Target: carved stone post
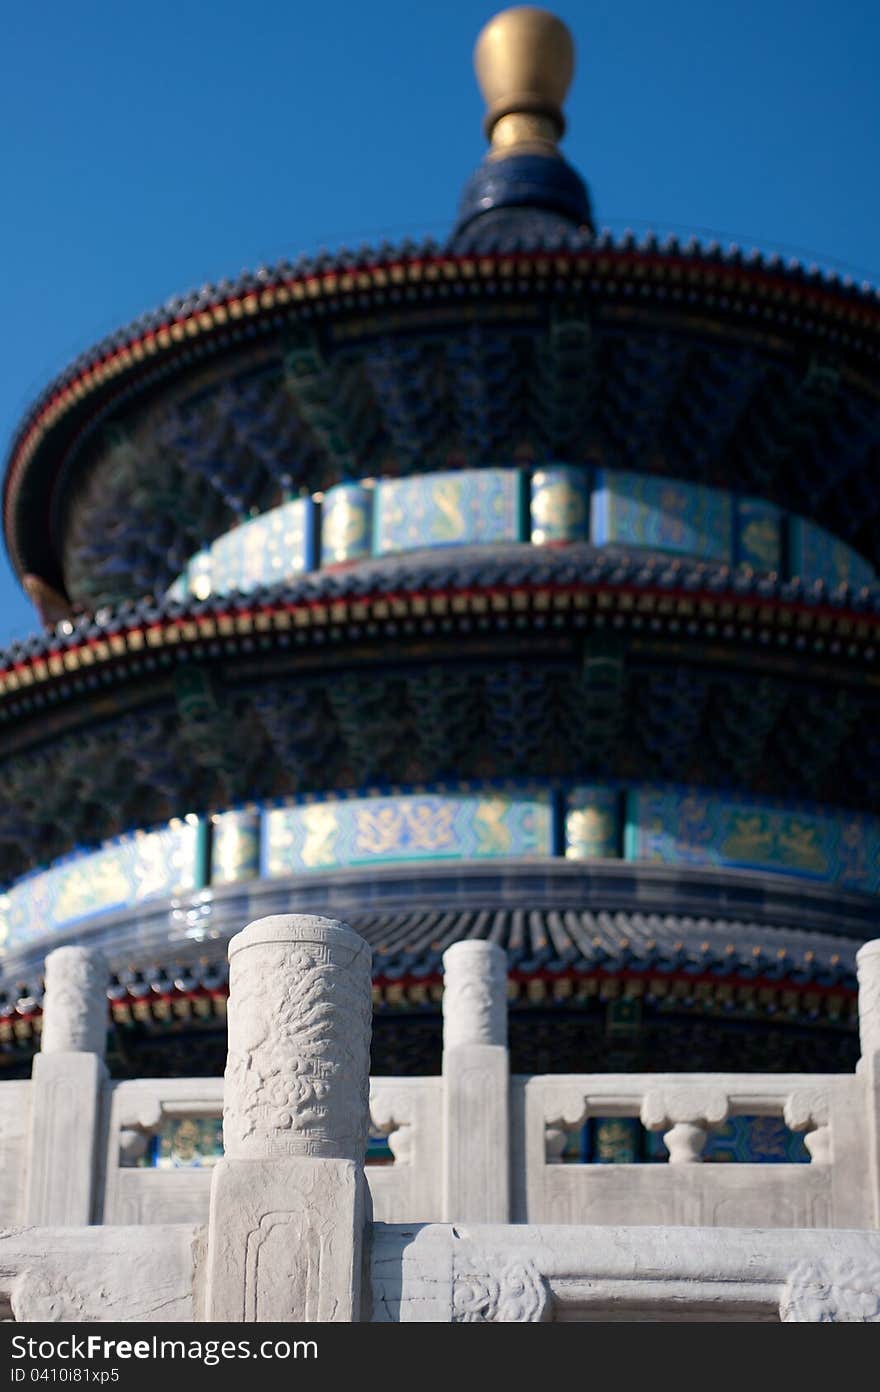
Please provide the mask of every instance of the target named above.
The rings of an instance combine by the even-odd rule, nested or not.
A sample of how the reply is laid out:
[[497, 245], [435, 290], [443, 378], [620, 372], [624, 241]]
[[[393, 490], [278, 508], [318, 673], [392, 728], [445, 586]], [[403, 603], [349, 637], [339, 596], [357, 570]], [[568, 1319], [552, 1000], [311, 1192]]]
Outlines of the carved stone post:
[[89, 1224], [94, 1218], [94, 1192], [98, 1161], [102, 1090], [107, 1077], [104, 1061], [108, 1016], [107, 990], [108, 970], [101, 952], [71, 945], [54, 950], [46, 958], [41, 1050], [33, 1064], [25, 1213], [26, 1223], [41, 1226], [68, 1226]]
[[509, 1159], [509, 1068], [507, 1042], [506, 956], [498, 946], [484, 941], [468, 940], [452, 945], [444, 954], [444, 1050], [443, 1054], [444, 1106], [444, 1218], [451, 1222], [508, 1223], [510, 1206]]
[[362, 1240], [368, 1207], [363, 1165], [367, 1129], [371, 1019], [371, 953], [365, 941], [343, 924], [319, 916], [271, 916], [252, 923], [229, 943], [230, 987], [224, 1102], [224, 1157], [212, 1175], [207, 1268], [206, 1319], [217, 1321], [251, 1322], [358, 1321]]
[[866, 1102], [866, 1124], [868, 1129], [869, 1181], [873, 1214], [873, 1226], [880, 1229], [880, 939], [874, 939], [863, 945], [856, 956], [859, 991], [859, 1019], [861, 1054], [857, 1071], [864, 1077]]

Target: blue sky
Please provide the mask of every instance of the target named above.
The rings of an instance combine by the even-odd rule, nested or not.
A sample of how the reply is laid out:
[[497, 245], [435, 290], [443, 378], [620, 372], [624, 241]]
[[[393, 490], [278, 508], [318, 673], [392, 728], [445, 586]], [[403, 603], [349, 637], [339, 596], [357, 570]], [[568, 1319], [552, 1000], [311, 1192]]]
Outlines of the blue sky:
[[[136, 6], [128, 0], [46, 1], [5, 7], [0, 65], [0, 173], [5, 194], [0, 239], [4, 331], [0, 340], [0, 435], [4, 449], [30, 401], [67, 361], [105, 333], [176, 293], [286, 255], [388, 238], [445, 234], [463, 181], [483, 154], [480, 100], [470, 67], [473, 39], [497, 6], [464, 0], [414, 5], [395, 0], [337, 4], [171, 0]], [[795, 255], [880, 283], [878, 147], [880, 143], [880, 7], [875, 0], [751, 0], [707, 5], [704, 0], [569, 0], [554, 7], [574, 31], [578, 58], [564, 149], [590, 185], [599, 225], [701, 235]], [[31, 610], [4, 560], [0, 564], [0, 644], [35, 627]]]

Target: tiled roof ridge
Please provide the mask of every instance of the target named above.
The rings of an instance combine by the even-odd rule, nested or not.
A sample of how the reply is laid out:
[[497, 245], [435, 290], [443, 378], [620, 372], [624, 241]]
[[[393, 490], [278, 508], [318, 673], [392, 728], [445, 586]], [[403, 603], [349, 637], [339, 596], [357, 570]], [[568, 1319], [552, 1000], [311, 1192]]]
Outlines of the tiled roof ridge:
[[441, 595], [501, 588], [579, 588], [595, 586], [682, 595], [697, 601], [773, 604], [860, 618], [880, 617], [880, 582], [859, 586], [842, 583], [833, 586], [823, 580], [785, 579], [749, 568], [661, 555], [605, 554], [587, 543], [568, 543], [557, 548], [520, 547], [514, 555], [456, 557], [453, 552], [427, 562], [423, 556], [391, 557], [311, 572], [248, 590], [181, 599], [152, 595], [96, 608], [11, 642], [0, 654], [0, 675], [23, 664], [144, 628], [313, 605], [380, 602], [407, 594]]
[[236, 277], [223, 279], [172, 297], [108, 334], [79, 354], [48, 384], [29, 414], [82, 370], [140, 336], [229, 299], [266, 289], [269, 285], [310, 279], [333, 273], [352, 273], [389, 265], [438, 261], [469, 261], [483, 256], [575, 252], [585, 255], [619, 252], [653, 254], [770, 273], [798, 283], [821, 287], [869, 303], [880, 302], [880, 288], [850, 276], [773, 253], [767, 255], [756, 249], [747, 253], [734, 244], [726, 248], [715, 240], [705, 243], [695, 236], [683, 241], [674, 234], [661, 239], [650, 231], [639, 238], [629, 231], [618, 238], [608, 231], [588, 240], [574, 231], [557, 239], [507, 239], [499, 232], [495, 243], [476, 253], [458, 253], [432, 238], [362, 246], [355, 251], [343, 246], [334, 253], [325, 250], [243, 271]]
[[[554, 943], [548, 938], [515, 946], [506, 941], [509, 975], [514, 982], [594, 977], [634, 979], [654, 975], [692, 984], [719, 982], [746, 988], [843, 993], [846, 997], [856, 994], [855, 945], [845, 941], [833, 944], [817, 939], [817, 947], [781, 947], [770, 938], [786, 939], [786, 930], [762, 924], [679, 915], [584, 911], [566, 911], [563, 928], [557, 923]], [[108, 1000], [112, 1006], [144, 1001], [205, 996], [225, 998], [228, 993], [228, 963], [221, 957], [182, 962], [150, 963], [140, 967], [117, 968], [108, 984]], [[383, 942], [374, 943], [374, 986], [381, 988], [424, 982], [442, 983], [442, 944], [433, 941], [439, 911], [434, 911], [422, 926], [422, 941], [407, 943], [404, 951], [385, 952]], [[43, 982], [0, 982], [0, 1019], [36, 1015], [42, 1010]], [[372, 928], [371, 938], [387, 933], [419, 913], [385, 914]], [[450, 942], [462, 938], [462, 914], [454, 914]], [[545, 928], [551, 911], [532, 910]], [[503, 912], [509, 938], [514, 912]], [[657, 930], [649, 939], [641, 931], [647, 922]], [[581, 932], [572, 932], [572, 914]], [[464, 933], [479, 938], [488, 934]]]

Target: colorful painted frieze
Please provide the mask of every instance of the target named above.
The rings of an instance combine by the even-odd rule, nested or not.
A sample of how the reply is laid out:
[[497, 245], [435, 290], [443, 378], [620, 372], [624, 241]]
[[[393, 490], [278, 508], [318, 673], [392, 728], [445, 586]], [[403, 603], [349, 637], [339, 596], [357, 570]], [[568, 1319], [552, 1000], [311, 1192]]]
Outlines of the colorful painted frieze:
[[315, 505], [311, 498], [301, 498], [281, 505], [235, 527], [190, 559], [184, 572], [166, 592], [170, 598], [183, 598], [186, 593], [203, 600], [213, 594], [250, 591], [311, 569], [315, 565], [314, 526]]
[[211, 548], [212, 562], [212, 587], [214, 593], [228, 593], [234, 590], [246, 592], [258, 587], [274, 583], [309, 569], [314, 561], [311, 543], [313, 501], [309, 498], [301, 498], [286, 503], [240, 525], [216, 541]]
[[704, 1163], [732, 1162], [771, 1163], [809, 1163], [811, 1158], [805, 1144], [803, 1135], [790, 1131], [781, 1117], [740, 1115], [728, 1118], [725, 1122], [709, 1131], [701, 1157]]
[[185, 571], [179, 575], [166, 592], [166, 599], [174, 601], [181, 602], [185, 601], [190, 593], [188, 583], [187, 572]]
[[[550, 462], [532, 472], [503, 467], [421, 474], [403, 478], [344, 482], [313, 498], [299, 498], [239, 525], [194, 556], [166, 594], [175, 599], [250, 590], [308, 570], [423, 548], [524, 540], [540, 545], [590, 539], [597, 546], [614, 544], [667, 552], [765, 571], [858, 586], [874, 581], [874, 571], [865, 559], [816, 524], [787, 515], [772, 503], [693, 483], [616, 470], [596, 470], [592, 489], [589, 468]], [[320, 549], [317, 543], [318, 502], [321, 508]]]
[[613, 858], [619, 856], [620, 831], [620, 806], [621, 796], [615, 789], [599, 786], [587, 786], [571, 789], [566, 796], [565, 827], [565, 856], [570, 859]]
[[619, 1118], [592, 1118], [593, 1126], [589, 1128], [589, 1139], [592, 1143], [588, 1162], [599, 1164], [637, 1163], [640, 1158], [641, 1125], [638, 1118], [628, 1117]]
[[372, 543], [374, 489], [362, 483], [342, 483], [327, 491], [322, 502], [321, 515], [321, 566], [328, 566], [350, 562], [370, 556]]
[[160, 830], [135, 833], [91, 852], [77, 855], [20, 881], [8, 891], [5, 921], [7, 948], [20, 946], [91, 917], [140, 903], [157, 896], [163, 897], [200, 888], [203, 880], [204, 824], [194, 816], [176, 820]]
[[523, 524], [521, 500], [524, 475], [517, 469], [487, 468], [478, 470], [451, 471], [396, 479], [383, 479], [376, 484], [374, 508], [374, 554], [381, 555], [421, 548], [523, 540]]
[[736, 799], [692, 789], [645, 787], [628, 792], [625, 855], [627, 859], [677, 864], [712, 865], [777, 872], [851, 889], [877, 893], [880, 889], [880, 819], [855, 813], [844, 819], [839, 813], [796, 808], [746, 798]]
[[255, 878], [259, 875], [261, 811], [257, 806], [251, 806], [213, 815], [211, 819], [212, 844], [211, 857], [211, 884], [218, 885], [237, 883]]
[[197, 599], [206, 599], [213, 593], [212, 548], [207, 548], [198, 552], [190, 559], [185, 572], [187, 591]]
[[732, 500], [728, 493], [700, 485], [635, 473], [612, 470], [598, 470], [592, 497], [591, 538], [595, 545], [615, 544], [642, 547], [730, 563], [732, 548]]
[[263, 818], [263, 873], [270, 876], [348, 865], [443, 859], [479, 859], [510, 856], [550, 855], [552, 851], [552, 819], [550, 794], [513, 794], [488, 792], [479, 794], [416, 794], [327, 801], [270, 809]]
[[755, 570], [780, 573], [782, 569], [783, 560], [782, 541], [782, 515], [780, 509], [772, 504], [756, 498], [737, 498], [736, 506], [735, 562], [749, 566]]
[[161, 1169], [191, 1169], [210, 1168], [223, 1158], [222, 1118], [187, 1118], [171, 1118], [163, 1124], [162, 1128], [152, 1139], [152, 1144], [141, 1166]]
[[588, 469], [551, 463], [535, 471], [531, 478], [531, 539], [534, 544], [547, 544], [588, 539], [590, 514], [590, 478]]
[[[709, 1130], [701, 1156], [703, 1163], [809, 1163], [810, 1159], [802, 1134], [791, 1132], [780, 1117], [743, 1115], [729, 1118], [722, 1124]], [[580, 1128], [567, 1133], [560, 1161], [569, 1164], [639, 1164], [667, 1163], [669, 1155], [661, 1133], [647, 1130], [637, 1117], [604, 1118], [591, 1116]]]
[[789, 524], [789, 550], [791, 575], [807, 581], [822, 580], [833, 587], [842, 584], [858, 587], [872, 583], [876, 577], [873, 568], [864, 558], [824, 529], [805, 519], [792, 517]]

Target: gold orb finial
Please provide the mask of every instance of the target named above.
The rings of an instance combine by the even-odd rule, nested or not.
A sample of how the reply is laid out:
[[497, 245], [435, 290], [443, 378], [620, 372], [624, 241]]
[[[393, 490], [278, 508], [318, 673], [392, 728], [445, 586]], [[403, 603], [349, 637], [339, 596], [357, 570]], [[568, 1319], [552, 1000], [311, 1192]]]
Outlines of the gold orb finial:
[[487, 107], [484, 128], [491, 141], [490, 157], [500, 158], [515, 154], [535, 153], [560, 156], [556, 145], [566, 126], [561, 108], [574, 72], [574, 43], [568, 27], [556, 16], [535, 6], [522, 5], [502, 11], [486, 24], [477, 40], [474, 52], [474, 67]]

